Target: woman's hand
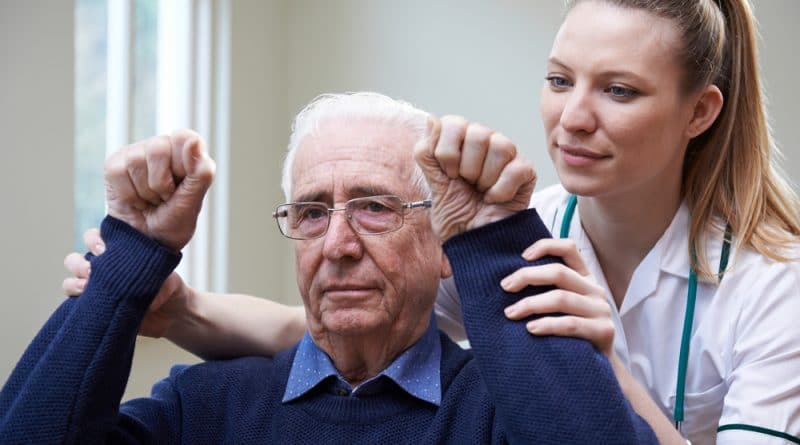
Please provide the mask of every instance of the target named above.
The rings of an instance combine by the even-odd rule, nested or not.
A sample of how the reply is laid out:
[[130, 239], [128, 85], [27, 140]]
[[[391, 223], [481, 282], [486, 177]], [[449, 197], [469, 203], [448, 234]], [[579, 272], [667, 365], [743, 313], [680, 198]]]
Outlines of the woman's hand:
[[[169, 330], [178, 320], [189, 312], [188, 305], [193, 291], [183, 281], [177, 273], [173, 272], [164, 283], [151, 304], [140, 328], [139, 334], [150, 337], [159, 338], [167, 335]], [[90, 262], [77, 252], [72, 252], [65, 257], [64, 264], [71, 276], [65, 279], [62, 284], [62, 288], [65, 294], [72, 297], [79, 296], [83, 291], [89, 280], [91, 269]], [[92, 228], [83, 233], [84, 242], [89, 251], [97, 257], [105, 251], [105, 245], [98, 228]]]
[[524, 298], [504, 310], [508, 319], [519, 320], [534, 315], [556, 313], [563, 313], [563, 316], [545, 316], [527, 323], [526, 328], [531, 334], [539, 336], [552, 335], [581, 338], [589, 341], [601, 352], [611, 359], [614, 355], [614, 340], [615, 328], [611, 316], [611, 310], [604, 289], [597, 284], [589, 272], [574, 242], [568, 239], [542, 239], [525, 250], [522, 255], [527, 260], [532, 261], [547, 255], [562, 257], [566, 264], [553, 264], [521, 268], [502, 280], [500, 285], [508, 292], [517, 292], [530, 285], [551, 285], [558, 288], [541, 294]]

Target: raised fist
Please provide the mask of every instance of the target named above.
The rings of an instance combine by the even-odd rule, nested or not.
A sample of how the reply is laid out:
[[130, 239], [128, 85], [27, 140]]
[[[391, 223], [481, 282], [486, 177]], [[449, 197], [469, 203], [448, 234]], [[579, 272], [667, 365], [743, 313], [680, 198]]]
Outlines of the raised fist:
[[168, 248], [177, 251], [181, 250], [192, 237], [205, 194], [212, 182], [215, 170], [215, 163], [206, 153], [204, 142], [198, 134], [190, 130], [178, 130], [167, 136], [158, 136], [124, 147], [109, 157], [106, 162], [104, 178], [108, 208], [108, 214], [127, 223], [142, 233]]
[[443, 242], [456, 234], [502, 219], [527, 208], [536, 182], [536, 174], [532, 164], [519, 154], [514, 144], [506, 137], [479, 124], [470, 123], [460, 116], [444, 116], [440, 120], [434, 116], [429, 116], [427, 135], [415, 146], [415, 159], [420, 166], [431, 188], [433, 204], [431, 211], [432, 225]]

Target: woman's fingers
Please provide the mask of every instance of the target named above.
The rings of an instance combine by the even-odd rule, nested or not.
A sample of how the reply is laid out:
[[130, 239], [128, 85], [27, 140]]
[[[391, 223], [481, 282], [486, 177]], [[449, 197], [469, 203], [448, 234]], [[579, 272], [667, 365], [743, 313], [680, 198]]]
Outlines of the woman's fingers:
[[539, 240], [526, 249], [521, 256], [530, 262], [548, 255], [562, 258], [566, 265], [580, 274], [585, 276], [590, 274], [586, 265], [574, 241], [570, 239], [562, 239], [548, 238]]
[[536, 315], [556, 313], [560, 313], [589, 318], [610, 318], [611, 313], [609, 305], [603, 298], [593, 298], [560, 289], [555, 289], [538, 295], [526, 297], [507, 307], [504, 312], [509, 319], [517, 320]]
[[596, 319], [566, 315], [555, 317], [545, 317], [530, 321], [526, 325], [526, 329], [532, 334], [538, 336], [552, 335], [557, 336], [581, 338], [590, 341], [597, 349], [606, 354], [610, 353], [613, 347], [613, 341], [615, 330], [613, 323], [610, 319], [606, 318]]
[[596, 284], [590, 276], [586, 276], [581, 274], [577, 271], [563, 264], [557, 263], [550, 264], [524, 267], [517, 270], [503, 279], [501, 283], [502, 288], [508, 292], [518, 292], [528, 286], [536, 286], [551, 285], [562, 289], [580, 294], [603, 294], [602, 288]]
[[614, 325], [611, 308], [607, 300], [605, 290], [594, 281], [573, 241], [565, 239], [545, 239], [537, 242], [524, 251], [523, 257], [530, 261], [549, 255], [561, 257], [565, 264], [558, 263], [524, 267], [517, 270], [503, 279], [500, 285], [508, 292], [518, 292], [529, 286], [553, 286], [557, 288], [537, 295], [523, 298], [505, 309], [506, 316], [513, 320], [520, 320], [531, 316], [560, 313], [565, 315], [557, 316], [546, 316], [526, 322], [526, 329], [532, 334], [538, 336], [550, 335], [579, 338], [589, 341], [600, 351], [609, 356], [613, 353]]
[[62, 289], [65, 295], [70, 297], [81, 295], [88, 281], [87, 279], [83, 278], [70, 277], [63, 280], [62, 285]]
[[65, 267], [75, 278], [88, 278], [90, 271], [90, 263], [81, 255], [75, 252], [72, 252], [65, 257], [64, 262]]
[[87, 248], [90, 252], [96, 256], [102, 255], [105, 251], [105, 244], [101, 236], [98, 228], [90, 228], [84, 232], [83, 236], [83, 240]]

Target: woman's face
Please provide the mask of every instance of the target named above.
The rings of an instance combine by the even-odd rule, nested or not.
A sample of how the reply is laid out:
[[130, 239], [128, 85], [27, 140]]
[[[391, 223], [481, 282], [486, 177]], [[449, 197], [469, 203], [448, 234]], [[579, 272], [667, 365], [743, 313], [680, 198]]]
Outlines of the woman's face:
[[548, 149], [562, 183], [569, 192], [584, 196], [622, 197], [625, 193], [679, 193], [683, 160], [688, 141], [687, 128], [694, 112], [692, 100], [681, 89], [682, 69], [678, 60], [679, 36], [671, 21], [641, 10], [621, 8], [599, 1], [586, 1], [572, 8], [557, 34], [547, 65], [547, 74], [541, 97], [541, 113], [547, 137]]

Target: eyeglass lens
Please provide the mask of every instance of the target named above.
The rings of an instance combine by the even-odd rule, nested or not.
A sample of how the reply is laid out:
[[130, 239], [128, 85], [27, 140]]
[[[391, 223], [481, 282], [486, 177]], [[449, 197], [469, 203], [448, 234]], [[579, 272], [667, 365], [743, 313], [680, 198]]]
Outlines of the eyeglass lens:
[[287, 237], [299, 239], [312, 239], [322, 236], [327, 230], [332, 212], [344, 210], [345, 214], [351, 226], [356, 232], [364, 234], [381, 234], [399, 229], [403, 222], [404, 202], [397, 196], [375, 196], [355, 199], [346, 202], [344, 209], [329, 209], [325, 203], [292, 203], [279, 206], [276, 213], [280, 229]]

